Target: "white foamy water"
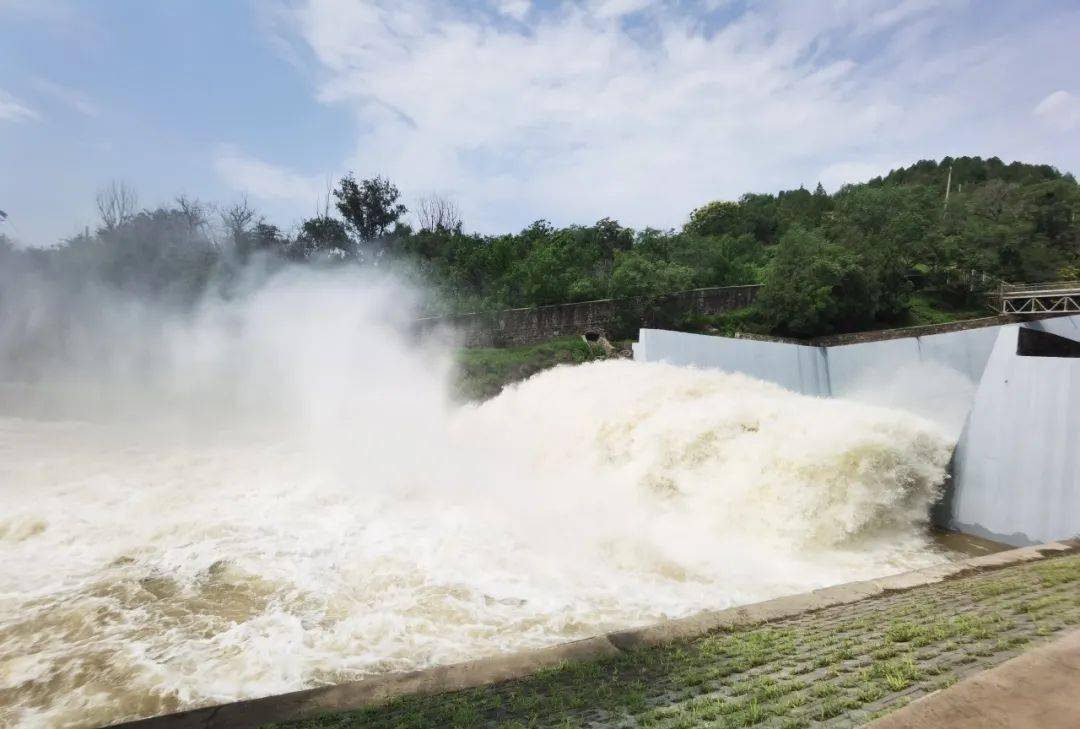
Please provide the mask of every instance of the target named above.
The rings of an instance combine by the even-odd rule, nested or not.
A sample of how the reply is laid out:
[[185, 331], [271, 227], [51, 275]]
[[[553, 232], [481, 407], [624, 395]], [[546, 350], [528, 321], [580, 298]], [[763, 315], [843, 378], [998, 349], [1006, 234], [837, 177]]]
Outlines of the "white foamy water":
[[100, 338], [115, 345], [107, 369], [76, 357], [35, 385], [4, 390], [0, 445], [0, 724], [84, 726], [550, 644], [609, 630], [940, 562], [924, 533], [927, 508], [942, 480], [951, 445], [928, 422], [893, 410], [803, 397], [742, 376], [626, 362], [556, 368], [480, 406], [455, 407], [445, 398], [446, 353], [416, 348], [386, 325], [384, 312], [398, 292], [372, 284], [358, 295], [351, 280], [282, 280], [229, 307], [209, 307], [193, 320], [124, 318], [124, 332], [145, 332], [136, 346], [106, 331]]

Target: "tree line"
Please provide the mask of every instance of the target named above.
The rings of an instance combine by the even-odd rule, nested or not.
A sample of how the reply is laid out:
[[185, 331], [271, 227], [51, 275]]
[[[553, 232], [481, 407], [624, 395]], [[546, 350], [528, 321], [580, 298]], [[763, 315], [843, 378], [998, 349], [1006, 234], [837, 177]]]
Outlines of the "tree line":
[[77, 270], [138, 294], [194, 301], [211, 286], [228, 286], [254, 258], [273, 265], [355, 265], [392, 268], [419, 279], [434, 292], [441, 314], [622, 297], [650, 298], [690, 288], [755, 283], [763, 285], [754, 308], [741, 314], [740, 327], [788, 335], [810, 336], [904, 323], [915, 297], [929, 295], [944, 306], [974, 307], [999, 280], [1020, 282], [1080, 277], [1080, 188], [1074, 178], [1050, 166], [968, 157], [918, 163], [828, 194], [821, 185], [710, 203], [692, 211], [681, 229], [633, 229], [607, 217], [591, 225], [555, 226], [541, 219], [516, 233], [485, 235], [466, 231], [457, 206], [445, 197], [431, 195], [407, 210], [395, 185], [382, 177], [358, 179], [350, 173], [336, 183], [322, 211], [287, 232], [268, 221], [244, 201], [220, 210], [186, 197], [156, 208], [140, 208], [131, 189], [116, 183], [98, 194], [99, 227], [47, 249], [17, 251], [8, 246], [5, 258], [21, 257], [42, 268]]

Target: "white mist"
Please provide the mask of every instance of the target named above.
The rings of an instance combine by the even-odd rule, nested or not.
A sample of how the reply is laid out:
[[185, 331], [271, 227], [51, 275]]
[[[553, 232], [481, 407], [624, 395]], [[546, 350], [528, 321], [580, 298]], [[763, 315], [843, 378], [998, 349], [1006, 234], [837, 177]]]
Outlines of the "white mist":
[[916, 416], [864, 405], [803, 397], [742, 376], [620, 361], [552, 369], [482, 405], [455, 406], [449, 397], [450, 351], [403, 335], [411, 310], [406, 292], [388, 282], [330, 273], [293, 271], [228, 304], [207, 302], [196, 315], [179, 315], [102, 297], [93, 318], [66, 311], [68, 345], [38, 362], [36, 382], [3, 385], [0, 440], [0, 725], [89, 725], [555, 643], [608, 630], [940, 562], [923, 533], [928, 508], [943, 479], [951, 443]]

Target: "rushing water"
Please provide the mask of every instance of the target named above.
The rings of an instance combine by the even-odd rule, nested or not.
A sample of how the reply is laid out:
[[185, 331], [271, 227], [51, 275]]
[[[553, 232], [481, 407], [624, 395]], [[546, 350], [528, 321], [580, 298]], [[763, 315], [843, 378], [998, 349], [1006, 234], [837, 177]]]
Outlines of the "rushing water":
[[341, 301], [342, 290], [282, 284], [229, 309], [154, 328], [151, 377], [126, 390], [97, 372], [91, 382], [53, 373], [37, 384], [3, 391], [0, 446], [0, 724], [84, 726], [554, 643], [609, 630], [926, 565], [943, 559], [924, 534], [927, 509], [943, 478], [951, 443], [926, 421], [889, 409], [805, 397], [738, 375], [614, 361], [548, 371], [480, 406], [454, 406], [445, 399], [445, 355], [396, 337], [366, 303], [321, 322], [318, 313]]

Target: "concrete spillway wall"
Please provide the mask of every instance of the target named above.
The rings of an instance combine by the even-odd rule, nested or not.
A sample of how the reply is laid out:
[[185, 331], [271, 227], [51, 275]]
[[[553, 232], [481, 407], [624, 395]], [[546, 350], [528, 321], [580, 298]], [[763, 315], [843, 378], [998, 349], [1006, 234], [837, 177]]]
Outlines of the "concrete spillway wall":
[[934, 363], [958, 373], [975, 384], [980, 378], [1001, 327], [986, 327], [939, 334], [833, 346], [818, 346], [780, 341], [768, 341], [698, 335], [662, 330], [642, 329], [634, 351], [635, 361], [662, 361], [674, 364], [737, 371], [807, 395], [841, 397], [864, 388], [864, 383], [875, 380], [880, 373], [894, 373], [901, 368]]
[[829, 387], [824, 348], [779, 342], [721, 338], [662, 330], [641, 329], [638, 342], [633, 345], [635, 361], [664, 362], [679, 365], [712, 368], [733, 372], [741, 372], [762, 380], [772, 382], [792, 391], [810, 395], [829, 395]]
[[903, 408], [938, 421], [958, 435], [953, 475], [936, 517], [945, 526], [1012, 544], [1024, 545], [1080, 535], [1080, 358], [1019, 355], [1018, 330], [1025, 326], [1080, 342], [1080, 315], [1020, 324], [1009, 324], [936, 334], [829, 346], [708, 336], [644, 329], [634, 351], [635, 359], [740, 372], [810, 396], [838, 397]]
[[[1080, 359], [1018, 355], [1016, 326], [1001, 331], [979, 383], [965, 429], [960, 438], [954, 459], [953, 487], [943, 511], [948, 514], [949, 527], [1012, 544], [1028, 544], [1045, 534], [1075, 535], [1080, 532]], [[1064, 319], [1032, 326], [1075, 339], [1080, 331]]]

